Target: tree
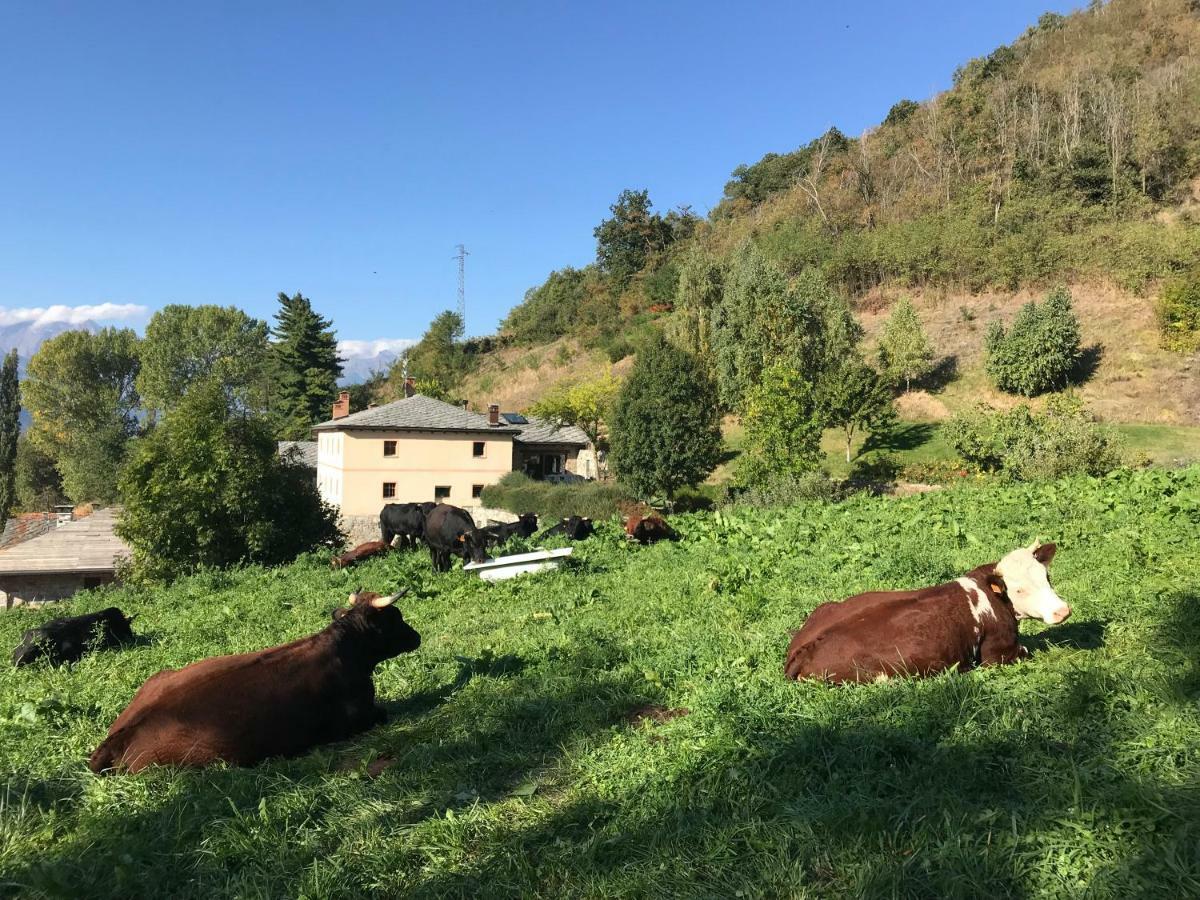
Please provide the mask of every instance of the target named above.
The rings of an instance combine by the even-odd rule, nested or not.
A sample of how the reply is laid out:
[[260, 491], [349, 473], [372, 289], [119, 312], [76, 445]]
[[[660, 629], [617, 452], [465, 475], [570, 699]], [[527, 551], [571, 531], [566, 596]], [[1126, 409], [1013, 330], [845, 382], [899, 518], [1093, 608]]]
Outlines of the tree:
[[822, 457], [820, 445], [824, 424], [812, 382], [786, 364], [777, 363], [764, 370], [760, 383], [751, 388], [746, 400], [746, 410], [742, 420], [745, 431], [743, 451], [737, 462], [737, 479], [742, 485], [753, 487], [803, 475], [815, 471]]
[[462, 343], [465, 328], [462, 318], [455, 312], [447, 310], [437, 315], [419, 342], [407, 350], [402, 360], [407, 363], [409, 377], [439, 382], [445, 389], [453, 386], [461, 378], [464, 357]]
[[879, 340], [878, 353], [879, 361], [886, 377], [894, 383], [904, 382], [906, 391], [911, 390], [911, 381], [928, 373], [932, 366], [933, 353], [910, 299], [905, 296], [896, 304], [890, 317], [883, 327]]
[[612, 421], [610, 462], [617, 478], [643, 499], [662, 497], [670, 501], [681, 487], [699, 482], [718, 464], [722, 443], [719, 412], [715, 398], [715, 385], [697, 358], [666, 343], [661, 337], [656, 337], [640, 353], [618, 397]]
[[620, 286], [626, 285], [634, 274], [642, 270], [653, 255], [665, 249], [674, 238], [673, 224], [650, 212], [652, 205], [647, 191], [626, 190], [621, 193], [616, 203], [611, 206], [612, 217], [604, 220], [594, 230], [597, 246], [596, 259], [601, 269]]
[[131, 329], [105, 328], [94, 334], [84, 331], [67, 331], [45, 342], [30, 361], [21, 396], [32, 417], [31, 437], [52, 458], [63, 479], [64, 491], [73, 502], [111, 502], [117, 498], [117, 479], [129, 439], [138, 431], [140, 399], [135, 387], [139, 366], [139, 340]]
[[23, 511], [48, 511], [65, 499], [61, 477], [50, 455], [45, 452], [26, 434], [18, 439], [15, 467], [15, 478], [18, 508]]
[[673, 342], [686, 351], [696, 354], [702, 359], [708, 358], [712, 348], [711, 330], [713, 310], [720, 303], [725, 274], [724, 267], [718, 258], [705, 249], [693, 244], [681, 257], [674, 301], [675, 310], [671, 325]]
[[195, 383], [155, 429], [136, 443], [120, 482], [124, 510], [116, 531], [132, 549], [132, 574], [136, 581], [165, 581], [205, 567], [224, 567], [239, 564], [281, 564], [303, 552], [337, 540], [336, 512], [322, 503], [310, 470], [280, 458], [270, 426], [264, 419], [229, 410], [223, 384], [209, 380]]
[[168, 305], [155, 313], [148, 323], [140, 350], [141, 367], [137, 380], [137, 387], [146, 408], [160, 414], [167, 412], [176, 405], [190, 386], [198, 380], [216, 379], [224, 388], [231, 406], [261, 410], [267, 405], [270, 390], [268, 328], [266, 323], [252, 318], [236, 307]]
[[1166, 349], [1187, 352], [1200, 347], [1200, 267], [1186, 276], [1175, 279], [1164, 286], [1157, 310], [1162, 344]]
[[808, 268], [793, 282], [751, 242], [745, 242], [736, 252], [718, 304], [713, 309], [711, 335], [721, 402], [728, 408], [740, 408], [749, 390], [759, 381], [764, 368], [775, 363], [784, 363], [809, 380], [817, 381], [825, 370], [855, 351], [863, 332], [845, 300], [831, 288], [820, 272]]
[[338, 389], [337, 382], [343, 371], [331, 322], [315, 312], [309, 300], [298, 293], [291, 298], [281, 292], [278, 296], [280, 308], [276, 314], [271, 353], [275, 378], [275, 398], [271, 405], [278, 423], [277, 436], [283, 439], [304, 439], [309, 437], [312, 424], [327, 419]]
[[986, 370], [998, 388], [1006, 392], [1030, 396], [1065, 387], [1082, 354], [1079, 322], [1073, 311], [1069, 292], [1063, 286], [1053, 290], [1042, 304], [1032, 301], [1022, 306], [1008, 331], [999, 322], [991, 324], [985, 336]]
[[852, 358], [825, 374], [819, 388], [819, 401], [822, 415], [827, 426], [841, 429], [845, 439], [845, 456], [848, 464], [853, 458], [852, 447], [855, 436], [864, 432], [876, 434], [886, 432], [894, 424], [896, 416], [891, 394], [885, 383], [872, 368], [856, 358]]
[[18, 440], [20, 432], [20, 403], [18, 373], [18, 352], [14, 348], [6, 355], [0, 368], [0, 528], [16, 504], [16, 468]]
[[560, 426], [565, 424], [579, 426], [597, 448], [600, 444], [601, 430], [610, 417], [620, 389], [620, 383], [610, 368], [598, 378], [560, 387], [548, 393], [530, 408], [530, 414], [550, 421]]

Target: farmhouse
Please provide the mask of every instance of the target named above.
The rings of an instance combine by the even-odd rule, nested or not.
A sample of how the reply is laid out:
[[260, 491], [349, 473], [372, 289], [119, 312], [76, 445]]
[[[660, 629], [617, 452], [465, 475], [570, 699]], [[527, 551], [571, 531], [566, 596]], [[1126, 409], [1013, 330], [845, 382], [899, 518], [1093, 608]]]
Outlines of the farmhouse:
[[129, 548], [113, 533], [118, 511], [104, 508], [78, 520], [67, 522], [42, 534], [0, 550], [0, 599], [6, 607], [68, 598], [78, 591], [114, 581], [117, 561], [129, 554]]
[[399, 502], [444, 501], [462, 507], [480, 506], [482, 490], [513, 470], [522, 471], [535, 478], [558, 479], [595, 476], [595, 458], [591, 443], [583, 431], [513, 414], [503, 414], [493, 404], [486, 415], [416, 393], [395, 402], [350, 413], [348, 392], [342, 392], [334, 407], [332, 419], [313, 428], [317, 440], [316, 479], [324, 501], [340, 509], [343, 518], [377, 516], [385, 503]]

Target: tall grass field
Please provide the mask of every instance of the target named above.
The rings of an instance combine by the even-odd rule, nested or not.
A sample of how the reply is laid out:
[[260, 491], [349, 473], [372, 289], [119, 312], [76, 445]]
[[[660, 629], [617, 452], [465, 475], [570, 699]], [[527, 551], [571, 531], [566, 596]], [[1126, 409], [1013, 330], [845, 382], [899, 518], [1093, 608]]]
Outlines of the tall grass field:
[[[0, 893], [36, 897], [931, 897], [1183, 897], [1200, 895], [1200, 469], [1144, 471], [1045, 484], [964, 486], [904, 499], [853, 498], [841, 504], [679, 515], [680, 543], [631, 546], [611, 521], [558, 572], [489, 585], [456, 570], [435, 576], [425, 553], [396, 554], [338, 573], [318, 554], [284, 568], [203, 575], [160, 590], [102, 589], [60, 607], [0, 614], [0, 646], [15, 647], [24, 628], [58, 615], [118, 605], [137, 616], [140, 646], [92, 654], [73, 666], [6, 669], [0, 675]], [[374, 590], [411, 587], [402, 609], [425, 639], [419, 651], [382, 664], [375, 679], [390, 722], [351, 741], [252, 769], [150, 770], [136, 776], [94, 777], [85, 759], [147, 676], [205, 657], [265, 647], [315, 632], [358, 585]], [[818, 603], [870, 589], [913, 587], [944, 582], [1035, 538], [1059, 542], [1051, 579], [1075, 612], [1063, 625], [1021, 624], [1032, 659], [1008, 667], [851, 687], [785, 682], [780, 669], [789, 634]]]

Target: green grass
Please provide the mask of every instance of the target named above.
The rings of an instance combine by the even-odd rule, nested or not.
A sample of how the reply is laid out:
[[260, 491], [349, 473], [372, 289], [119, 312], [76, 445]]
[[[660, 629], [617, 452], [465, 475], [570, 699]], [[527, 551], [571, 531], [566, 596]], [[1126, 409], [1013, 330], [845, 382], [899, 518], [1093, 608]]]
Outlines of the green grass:
[[1200, 460], [1200, 426], [1181, 426], [1138, 424], [1122, 424], [1113, 427], [1121, 434], [1129, 450], [1143, 453], [1156, 463], [1168, 465], [1182, 461], [1191, 463]]
[[[317, 555], [285, 568], [197, 576], [162, 590], [113, 589], [84, 595], [62, 608], [0, 614], [0, 646], [14, 647], [23, 628], [54, 615], [117, 604], [134, 613], [147, 643], [127, 651], [98, 653], [71, 667], [6, 670], [0, 677], [0, 767], [8, 776], [0, 810], [0, 892], [22, 896], [295, 897], [411, 896], [884, 897], [1028, 896], [1177, 897], [1200, 895], [1200, 536], [1200, 468], [1023, 486], [959, 487], [908, 499], [853, 498], [842, 504], [676, 517], [682, 542], [643, 548], [626, 545], [613, 523], [579, 548], [570, 570], [492, 586], [455, 572], [435, 576], [424, 554], [397, 554], [336, 574]], [[375, 681], [391, 721], [353, 741], [247, 770], [149, 771], [137, 776], [94, 777], [84, 760], [143, 680], [163, 667], [294, 639], [326, 625], [330, 610], [360, 583], [369, 589], [411, 586], [403, 611], [425, 638], [420, 651], [381, 665]], [[788, 635], [818, 603], [862, 590], [943, 582], [1035, 537], [1059, 540], [1054, 585], [1075, 611], [1062, 627], [1021, 626], [1032, 660], [1000, 669], [847, 688], [785, 682], [780, 670]], [[661, 724], [629, 719], [645, 703], [689, 712]], [[394, 761], [373, 779], [365, 767], [379, 756]]]

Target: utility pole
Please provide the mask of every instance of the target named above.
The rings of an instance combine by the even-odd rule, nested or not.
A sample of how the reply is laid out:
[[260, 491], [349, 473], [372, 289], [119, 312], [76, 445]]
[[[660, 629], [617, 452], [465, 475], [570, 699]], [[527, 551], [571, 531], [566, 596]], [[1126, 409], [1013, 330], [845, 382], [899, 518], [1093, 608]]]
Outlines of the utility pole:
[[463, 244], [456, 245], [457, 253], [453, 258], [457, 259], [458, 263], [458, 303], [457, 312], [463, 324], [465, 334], [466, 321], [465, 288], [465, 262], [468, 252]]

